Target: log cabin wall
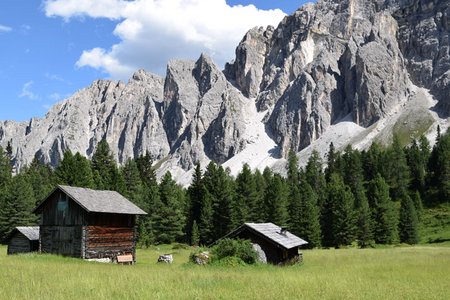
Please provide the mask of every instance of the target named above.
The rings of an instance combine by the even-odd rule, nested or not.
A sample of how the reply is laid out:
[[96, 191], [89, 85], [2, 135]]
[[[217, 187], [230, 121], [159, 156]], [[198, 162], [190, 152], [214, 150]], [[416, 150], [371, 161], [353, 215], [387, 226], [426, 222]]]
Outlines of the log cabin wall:
[[82, 257], [82, 227], [86, 224], [87, 218], [87, 213], [78, 204], [73, 201], [62, 192], [58, 190], [50, 196], [42, 209], [40, 228], [40, 249], [42, 253], [49, 253], [77, 257]]
[[18, 232], [10, 239], [8, 244], [7, 253], [8, 255], [13, 254], [23, 253], [27, 253], [32, 251], [30, 241], [29, 239], [19, 232]]

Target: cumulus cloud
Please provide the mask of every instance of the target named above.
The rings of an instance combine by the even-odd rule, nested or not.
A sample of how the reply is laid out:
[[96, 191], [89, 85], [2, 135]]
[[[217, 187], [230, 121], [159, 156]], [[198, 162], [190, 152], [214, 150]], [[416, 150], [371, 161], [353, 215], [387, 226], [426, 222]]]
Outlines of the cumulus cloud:
[[39, 97], [31, 91], [32, 86], [34, 83], [33, 81], [29, 81], [23, 85], [21, 93], [17, 96], [20, 98], [27, 98], [31, 100], [35, 100], [40, 98]]
[[201, 52], [209, 53], [220, 67], [234, 57], [234, 49], [247, 30], [256, 26], [277, 25], [285, 15], [281, 10], [259, 10], [254, 5], [242, 6], [229, 6], [225, 0], [137, 0], [133, 1], [111, 0], [47, 0], [44, 7], [47, 17], [62, 17], [67, 21], [80, 17], [105, 18], [119, 21], [113, 33], [120, 38], [120, 42], [106, 49], [100, 47], [84, 50], [75, 66], [80, 67], [90, 67], [104, 71], [115, 78], [126, 79], [138, 68], [144, 68], [152, 72], [164, 73], [166, 63], [171, 59], [183, 58], [192, 59], [198, 58]]
[[0, 24], [0, 32], [8, 32], [12, 31], [12, 28], [11, 27]]

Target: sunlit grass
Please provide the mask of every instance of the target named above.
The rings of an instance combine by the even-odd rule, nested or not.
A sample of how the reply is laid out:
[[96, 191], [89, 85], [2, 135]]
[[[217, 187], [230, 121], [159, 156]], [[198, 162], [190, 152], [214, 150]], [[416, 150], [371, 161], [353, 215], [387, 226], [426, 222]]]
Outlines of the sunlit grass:
[[[450, 299], [450, 248], [440, 247], [415, 247], [359, 250], [353, 249], [304, 251], [304, 264], [300, 266], [288, 267], [262, 266], [232, 267], [215, 266], [203, 267], [187, 264], [190, 250], [172, 250], [170, 246], [138, 251], [138, 264], [131, 266], [125, 266], [87, 262], [81, 260], [48, 255], [28, 255], [6, 256], [6, 247], [0, 247], [0, 299], [293, 299], [298, 298], [321, 299]], [[156, 264], [158, 254], [173, 253], [175, 261], [174, 265]]]

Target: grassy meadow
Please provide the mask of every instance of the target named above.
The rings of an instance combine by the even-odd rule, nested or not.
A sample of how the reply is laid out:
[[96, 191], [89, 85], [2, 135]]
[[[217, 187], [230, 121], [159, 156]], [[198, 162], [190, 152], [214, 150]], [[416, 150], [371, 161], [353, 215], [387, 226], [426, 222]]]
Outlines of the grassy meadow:
[[[190, 250], [175, 250], [170, 246], [137, 251], [138, 263], [132, 266], [126, 266], [88, 262], [77, 259], [46, 255], [31, 254], [6, 256], [6, 247], [0, 246], [0, 299], [197, 299], [373, 299], [450, 299], [450, 247], [437, 246], [433, 247], [424, 246], [361, 250], [357, 249], [323, 250], [304, 251], [304, 265], [285, 267], [267, 266], [263, 265], [230, 267], [216, 266], [196, 266], [187, 263]], [[174, 265], [156, 264], [157, 256], [163, 253], [174, 253]]]

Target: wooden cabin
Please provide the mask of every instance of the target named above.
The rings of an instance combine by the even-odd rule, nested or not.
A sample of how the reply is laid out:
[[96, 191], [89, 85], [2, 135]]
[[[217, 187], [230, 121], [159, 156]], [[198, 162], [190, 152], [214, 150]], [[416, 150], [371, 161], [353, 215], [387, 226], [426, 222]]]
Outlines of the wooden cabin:
[[241, 226], [224, 237], [227, 238], [236, 238], [249, 240], [253, 243], [254, 247], [257, 251], [260, 258], [263, 262], [274, 264], [284, 264], [299, 258], [299, 247], [308, 243], [307, 242], [291, 233], [285, 229], [272, 223], [246, 223]]
[[136, 216], [147, 214], [116, 191], [105, 191], [59, 185], [35, 208], [34, 212], [40, 215], [40, 228], [39, 239], [41, 252], [88, 259], [117, 261], [117, 256], [132, 256], [132, 262], [136, 261], [135, 249], [137, 236], [136, 225]]
[[8, 245], [7, 250], [7, 255], [14, 254], [22, 253], [37, 252], [39, 249], [39, 227], [16, 227], [9, 235], [6, 240]]

